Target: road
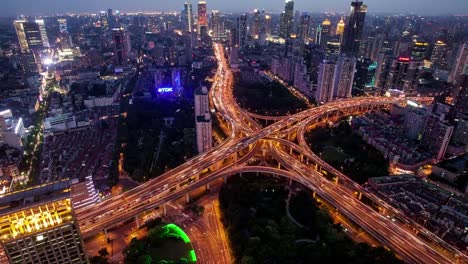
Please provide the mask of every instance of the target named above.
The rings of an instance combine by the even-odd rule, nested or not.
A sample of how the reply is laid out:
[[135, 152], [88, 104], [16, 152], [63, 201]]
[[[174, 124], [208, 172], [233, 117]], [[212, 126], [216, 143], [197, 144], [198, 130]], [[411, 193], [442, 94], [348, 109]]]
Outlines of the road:
[[[362, 97], [339, 100], [283, 118], [264, 128], [259, 125], [242, 109], [237, 105], [232, 94], [234, 78], [225, 58], [224, 49], [220, 44], [215, 44], [215, 54], [218, 61], [218, 68], [210, 94], [213, 105], [231, 132], [223, 143], [209, 151], [195, 157], [178, 167], [133, 189], [94, 205], [76, 210], [80, 229], [85, 238], [99, 233], [103, 230], [151, 209], [165, 204], [209, 183], [220, 177], [243, 171], [252, 171], [272, 173], [291, 178], [314, 190], [318, 195], [337, 208], [345, 216], [360, 226], [381, 243], [392, 249], [404, 260], [413, 263], [454, 263], [461, 260], [455, 256], [461, 256], [465, 262], [466, 255], [434, 238], [435, 243], [428, 243], [409, 231], [406, 226], [389, 220], [384, 216], [361, 202], [353, 196], [353, 191], [360, 187], [319, 158], [301, 141], [306, 127], [315, 125], [331, 118], [354, 114], [361, 114], [393, 104], [404, 104], [408, 98], [372, 97]], [[277, 168], [247, 165], [260, 151], [264, 154], [266, 142], [271, 142], [267, 150], [279, 163]], [[334, 184], [326, 180], [321, 174], [321, 169], [331, 173], [348, 184]], [[431, 98], [409, 98], [415, 101], [421, 102], [432, 100]], [[294, 147], [300, 156], [285, 151]], [[383, 204], [389, 212], [397, 212], [393, 207]], [[298, 146], [290, 140], [295, 136], [299, 139]], [[316, 169], [310, 168], [309, 161], [316, 164]], [[414, 225], [417, 230], [427, 232], [424, 228]], [[273, 144], [272, 139], [280, 140]], [[288, 171], [280, 170], [285, 167]], [[304, 155], [306, 160], [304, 165]]]

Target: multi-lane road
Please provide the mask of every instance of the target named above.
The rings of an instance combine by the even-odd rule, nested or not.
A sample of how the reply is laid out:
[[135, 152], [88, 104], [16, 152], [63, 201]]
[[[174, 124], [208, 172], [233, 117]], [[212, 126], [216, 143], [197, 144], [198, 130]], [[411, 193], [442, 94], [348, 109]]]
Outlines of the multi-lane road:
[[[303, 139], [303, 133], [308, 126], [319, 123], [331, 116], [337, 117], [352, 113], [364, 113], [370, 110], [396, 103], [399, 104], [407, 102], [404, 98], [362, 97], [337, 101], [292, 115], [281, 118], [271, 125], [263, 128], [244, 110], [238, 106], [232, 94], [234, 79], [224, 54], [223, 45], [215, 44], [215, 53], [218, 63], [218, 68], [210, 93], [211, 102], [230, 130], [228, 137], [223, 143], [209, 151], [195, 157], [178, 167], [133, 189], [99, 203], [80, 209], [76, 212], [83, 237], [89, 237], [153, 208], [160, 206], [207, 184], [220, 177], [243, 171], [256, 171], [282, 175], [298, 181], [311, 189], [338, 209], [344, 215], [360, 226], [380, 242], [393, 250], [406, 261], [412, 263], [453, 263], [466, 261], [466, 256], [447, 245], [427, 243], [404, 227], [392, 221], [361, 202], [353, 196], [353, 192], [360, 187], [312, 153]], [[288, 171], [270, 167], [246, 166], [257, 153], [259, 149], [264, 148], [264, 143], [277, 139], [275, 144], [269, 144], [269, 153]], [[307, 156], [307, 162], [310, 161], [350, 184], [334, 184], [328, 181], [317, 171], [303, 161], [303, 157], [298, 157], [297, 152]], [[290, 138], [291, 133], [297, 135], [299, 146], [283, 138]], [[286, 150], [295, 147], [296, 155]], [[424, 101], [428, 98], [412, 98], [417, 101]], [[389, 211], [397, 211], [389, 206]], [[439, 249], [446, 248], [445, 252]]]

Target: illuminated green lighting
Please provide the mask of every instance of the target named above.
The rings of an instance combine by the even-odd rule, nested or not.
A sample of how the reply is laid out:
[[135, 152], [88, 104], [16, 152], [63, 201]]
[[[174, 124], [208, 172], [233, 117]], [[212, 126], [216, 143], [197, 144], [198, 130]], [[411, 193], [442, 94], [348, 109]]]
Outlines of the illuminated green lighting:
[[190, 239], [189, 238], [186, 234], [181, 228], [174, 224], [167, 224], [167, 225], [163, 227], [167, 230], [171, 229], [170, 230], [175, 233], [182, 238], [182, 240], [186, 243], [190, 243]]
[[195, 253], [196, 252], [192, 249], [190, 252], [190, 257], [192, 262], [196, 262], [197, 260]]

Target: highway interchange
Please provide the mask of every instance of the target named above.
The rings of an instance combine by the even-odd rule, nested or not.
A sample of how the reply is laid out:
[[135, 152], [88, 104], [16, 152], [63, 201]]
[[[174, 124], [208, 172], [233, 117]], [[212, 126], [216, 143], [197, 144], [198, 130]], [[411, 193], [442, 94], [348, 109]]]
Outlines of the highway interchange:
[[[218, 64], [217, 72], [210, 93], [210, 101], [229, 129], [227, 139], [221, 144], [209, 151], [195, 157], [178, 167], [133, 189], [90, 206], [76, 210], [81, 232], [84, 238], [99, 234], [104, 230], [117, 225], [155, 207], [163, 207], [168, 202], [188, 194], [192, 191], [208, 184], [216, 179], [240, 172], [254, 171], [280, 175], [294, 180], [313, 190], [317, 195], [335, 207], [344, 215], [380, 242], [396, 252], [405, 261], [411, 263], [468, 263], [465, 255], [436, 237], [420, 226], [408, 220], [395, 209], [373, 195], [325, 162], [312, 152], [305, 141], [304, 134], [307, 129], [331, 118], [354, 114], [360, 114], [393, 104], [404, 104], [408, 98], [373, 97], [361, 97], [336, 101], [292, 115], [280, 118], [264, 118], [270, 120], [278, 120], [273, 124], [263, 128], [253, 119], [263, 117], [246, 112], [238, 106], [233, 96], [234, 78], [224, 54], [223, 45], [215, 44], [214, 49]], [[259, 157], [260, 153], [267, 154], [278, 163], [274, 166], [249, 166], [250, 161]], [[364, 193], [382, 207], [382, 212], [378, 212], [361, 202], [355, 193]], [[430, 242], [421, 239], [413, 230], [429, 234]], [[323, 173], [333, 175], [337, 181], [330, 181], [323, 177]], [[410, 98], [415, 101], [427, 102], [430, 98]], [[394, 216], [405, 219], [404, 223], [393, 220]]]

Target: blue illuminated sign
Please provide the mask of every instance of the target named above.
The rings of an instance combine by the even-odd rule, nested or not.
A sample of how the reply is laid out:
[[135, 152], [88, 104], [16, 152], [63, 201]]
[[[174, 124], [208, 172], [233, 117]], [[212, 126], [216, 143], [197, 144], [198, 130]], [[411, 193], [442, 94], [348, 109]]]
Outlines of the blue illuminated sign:
[[173, 92], [173, 88], [171, 87], [166, 87], [162, 88], [159, 88], [158, 91], [160, 93], [168, 93]]

